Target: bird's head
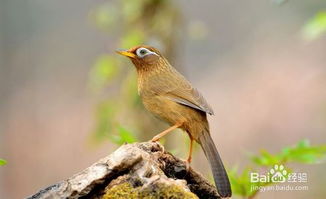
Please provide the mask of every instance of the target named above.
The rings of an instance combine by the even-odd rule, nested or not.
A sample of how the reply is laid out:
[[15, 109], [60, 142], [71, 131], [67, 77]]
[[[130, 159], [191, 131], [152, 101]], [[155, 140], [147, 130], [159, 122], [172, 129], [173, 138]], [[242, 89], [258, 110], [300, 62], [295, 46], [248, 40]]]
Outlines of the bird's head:
[[144, 45], [140, 45], [129, 49], [130, 50], [117, 50], [116, 52], [131, 59], [131, 60], [138, 70], [139, 69], [147, 69], [152, 68], [156, 66], [158, 66], [165, 62], [164, 58], [158, 50], [153, 47]]

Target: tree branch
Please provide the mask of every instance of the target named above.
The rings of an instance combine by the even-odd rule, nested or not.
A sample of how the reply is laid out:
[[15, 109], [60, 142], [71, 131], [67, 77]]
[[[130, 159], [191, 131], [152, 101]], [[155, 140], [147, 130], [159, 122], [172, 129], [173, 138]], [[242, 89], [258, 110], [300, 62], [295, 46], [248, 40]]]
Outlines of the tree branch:
[[201, 175], [191, 168], [187, 171], [185, 162], [164, 151], [163, 147], [159, 143], [146, 142], [141, 143], [125, 144], [111, 154], [95, 163], [93, 165], [78, 173], [68, 179], [41, 190], [29, 198], [37, 199], [54, 198], [122, 198], [126, 197], [131, 198], [137, 198], [149, 196], [153, 198], [163, 197], [162, 198], [173, 196], [172, 198], [219, 198], [216, 189]]

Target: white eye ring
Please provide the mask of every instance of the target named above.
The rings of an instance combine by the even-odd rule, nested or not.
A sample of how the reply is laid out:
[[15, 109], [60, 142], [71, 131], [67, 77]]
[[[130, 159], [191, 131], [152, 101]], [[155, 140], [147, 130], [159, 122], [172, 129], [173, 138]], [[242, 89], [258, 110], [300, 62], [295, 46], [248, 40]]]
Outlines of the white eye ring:
[[142, 58], [148, 55], [152, 54], [157, 55], [156, 53], [149, 50], [147, 48], [141, 47], [142, 48], [138, 48], [136, 51], [136, 55], [140, 58]]

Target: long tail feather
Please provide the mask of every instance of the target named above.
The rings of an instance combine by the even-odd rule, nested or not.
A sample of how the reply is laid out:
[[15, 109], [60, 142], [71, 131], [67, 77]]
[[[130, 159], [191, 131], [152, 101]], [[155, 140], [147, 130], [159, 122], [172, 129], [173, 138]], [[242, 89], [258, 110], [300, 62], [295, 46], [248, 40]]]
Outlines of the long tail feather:
[[221, 159], [214, 143], [209, 133], [209, 132], [206, 131], [202, 133], [202, 134], [199, 138], [200, 145], [201, 145], [204, 152], [210, 164], [211, 168], [213, 174], [216, 187], [219, 194], [222, 198], [226, 198], [231, 197], [232, 193], [230, 184], [226, 171], [224, 167]]

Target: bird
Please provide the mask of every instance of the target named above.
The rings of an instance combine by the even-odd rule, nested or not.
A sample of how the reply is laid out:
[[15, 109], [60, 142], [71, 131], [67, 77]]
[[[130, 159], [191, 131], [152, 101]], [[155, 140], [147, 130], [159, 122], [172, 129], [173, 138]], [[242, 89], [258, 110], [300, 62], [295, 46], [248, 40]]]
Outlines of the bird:
[[172, 66], [164, 56], [155, 47], [144, 45], [139, 45], [126, 50], [116, 50], [117, 53], [129, 58], [136, 68], [137, 76], [138, 92], [146, 109], [157, 117], [170, 125], [170, 127], [153, 137], [151, 141], [156, 142], [164, 136], [175, 129], [179, 128], [187, 132], [190, 140], [189, 154], [187, 160], [189, 166], [192, 156], [193, 140], [200, 144], [210, 164], [218, 194], [223, 198], [228, 198], [232, 196], [231, 188], [228, 176], [216, 147], [210, 134], [209, 125], [207, 118], [207, 114], [212, 116], [214, 114], [213, 110], [196, 88], [194, 88], [188, 80]]

